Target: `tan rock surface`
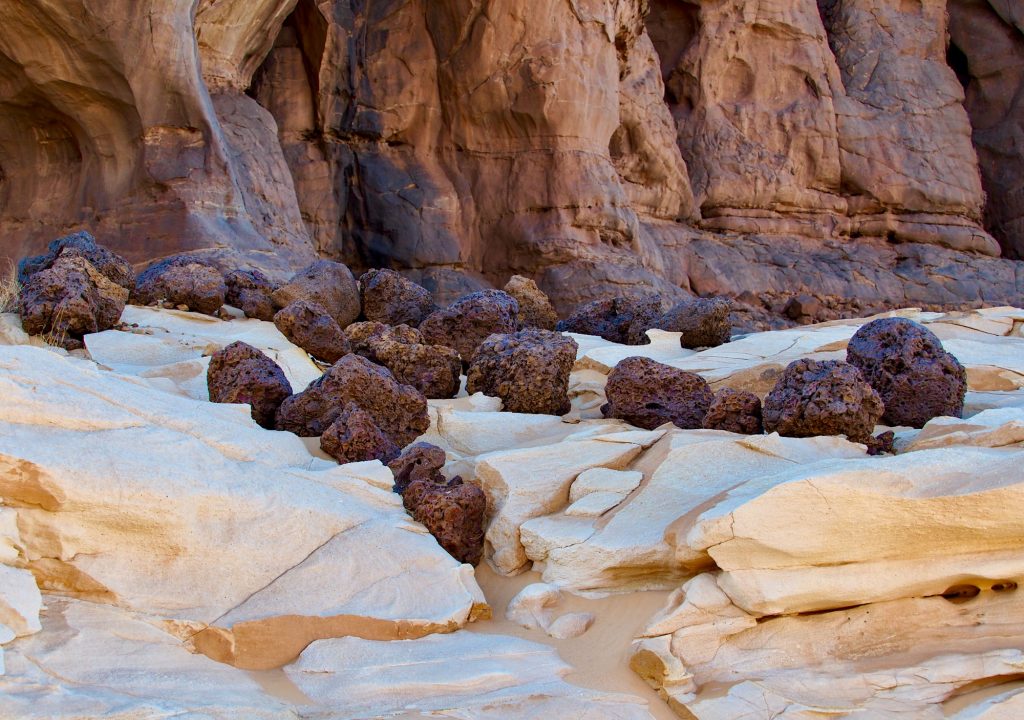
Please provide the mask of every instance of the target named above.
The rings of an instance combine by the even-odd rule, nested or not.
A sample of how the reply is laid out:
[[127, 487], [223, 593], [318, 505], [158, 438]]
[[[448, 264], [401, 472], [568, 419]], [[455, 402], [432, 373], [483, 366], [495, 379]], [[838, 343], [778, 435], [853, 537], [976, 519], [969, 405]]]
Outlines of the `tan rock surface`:
[[[500, 287], [515, 273], [535, 277], [563, 315], [581, 300], [653, 289], [673, 298], [717, 292], [712, 284], [785, 298], [802, 292], [883, 307], [906, 303], [1021, 302], [1024, 280], [1018, 264], [980, 257], [998, 249], [985, 224], [1008, 253], [1020, 256], [1020, 68], [1024, 60], [1020, 14], [1004, 0], [949, 0], [953, 48], [946, 56], [946, 1], [896, 4], [862, 0], [780, 3], [686, 3], [673, 0], [502, 1], [482, 12], [453, 1], [398, 3], [386, 12], [340, 0], [219, 0], [91, 4], [13, 2], [0, 33], [0, 155], [3, 159], [0, 264], [22, 257], [69, 229], [86, 228], [138, 264], [179, 251], [199, 251], [229, 269], [258, 266], [280, 280], [322, 254], [361, 269], [384, 265], [406, 270], [436, 291], [441, 302], [487, 283]], [[973, 252], [938, 252], [940, 244]]]
[[[355, 633], [367, 637], [416, 637], [461, 626], [484, 605], [470, 568], [453, 561], [421, 527], [409, 520], [397, 495], [378, 488], [373, 471], [364, 479], [360, 465], [342, 467], [310, 457], [302, 441], [289, 434], [264, 432], [250, 421], [247, 408], [201, 402], [148, 388], [145, 384], [34, 348], [5, 348], [0, 379], [5, 399], [0, 436], [0, 494], [16, 508], [25, 563], [44, 589], [170, 618], [181, 638], [212, 657], [248, 667], [274, 667], [290, 660], [314, 639]], [[402, 592], [402, 587], [419, 587], [415, 596]]]

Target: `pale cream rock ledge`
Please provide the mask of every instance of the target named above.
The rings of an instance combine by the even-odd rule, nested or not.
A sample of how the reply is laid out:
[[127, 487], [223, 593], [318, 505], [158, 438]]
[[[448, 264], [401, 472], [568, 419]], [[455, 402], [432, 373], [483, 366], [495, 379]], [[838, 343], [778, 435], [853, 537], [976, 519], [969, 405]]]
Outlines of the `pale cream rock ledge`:
[[85, 343], [90, 356], [96, 362], [120, 374], [139, 376], [157, 388], [179, 393], [200, 400], [209, 400], [206, 378], [210, 355], [236, 341], [242, 341], [264, 352], [280, 365], [295, 392], [299, 392], [323, 373], [306, 352], [291, 343], [272, 323], [254, 319], [238, 318], [227, 321], [197, 313], [127, 305], [121, 317], [121, 322], [129, 326], [130, 330], [110, 330], [86, 336]]
[[465, 631], [413, 640], [377, 641], [354, 638], [316, 641], [283, 670], [248, 672], [188, 651], [160, 618], [90, 602], [47, 596], [43, 632], [8, 645], [7, 674], [0, 677], [0, 717], [39, 717], [67, 720], [101, 717], [119, 720], [154, 720], [176, 716], [228, 720], [236, 718], [276, 719], [289, 717], [328, 720], [437, 717], [506, 720], [529, 720], [540, 717], [585, 717], [589, 720], [650, 720], [643, 701], [633, 696], [589, 690], [571, 685], [563, 679], [570, 670], [550, 647], [506, 636], [479, 635]]
[[94, 364], [29, 347], [3, 347], [0, 351], [0, 497], [16, 508], [24, 562], [42, 588], [170, 619], [178, 636], [211, 657], [247, 667], [275, 667], [293, 659], [311, 640], [351, 634], [372, 638], [415, 637], [454, 630], [488, 609], [470, 566], [457, 564], [404, 510], [399, 496], [379, 487], [391, 473], [377, 462], [343, 466], [311, 457], [299, 437], [257, 428], [245, 406], [215, 405], [156, 390], [141, 380], [98, 369]]
[[736, 605], [753, 614], [770, 615], [809, 612], [902, 598], [938, 595], [969, 577], [973, 584], [998, 584], [1024, 577], [1024, 451], [957, 446], [885, 457], [820, 462], [787, 470], [743, 484], [716, 498], [713, 505], [678, 530], [691, 552], [707, 552], [722, 572], [718, 582]]
[[[691, 551], [705, 551], [715, 562], [714, 569], [695, 576], [671, 597], [634, 646], [632, 667], [662, 692], [679, 713], [704, 718], [801, 718], [810, 715], [935, 718], [947, 716], [942, 704], [979, 684], [1004, 682], [1024, 670], [1024, 593], [1017, 588], [1024, 582], [1024, 472], [1024, 449], [995, 449], [960, 445], [889, 457], [825, 461], [793, 468], [744, 483], [722, 494], [676, 529]], [[958, 717], [972, 717], [965, 708]]]
[[[685, 524], [688, 519], [738, 485], [816, 461], [844, 459], [857, 463], [865, 457], [865, 447], [840, 438], [828, 437], [801, 439], [766, 436], [744, 436], [718, 431], [687, 431], [665, 428], [659, 440], [630, 466], [644, 478], [616, 508], [596, 518], [571, 512], [571, 507], [522, 523], [521, 536], [527, 557], [541, 570], [545, 581], [584, 595], [672, 588], [682, 579], [712, 563], [704, 549], [692, 549], [685, 544]], [[588, 477], [582, 474], [577, 482], [588, 483]]]

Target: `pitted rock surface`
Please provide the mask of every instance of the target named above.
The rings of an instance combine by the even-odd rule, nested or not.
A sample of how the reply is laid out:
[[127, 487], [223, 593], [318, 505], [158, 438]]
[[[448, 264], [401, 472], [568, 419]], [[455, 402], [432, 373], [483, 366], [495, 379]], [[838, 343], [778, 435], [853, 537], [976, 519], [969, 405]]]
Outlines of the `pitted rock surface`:
[[417, 442], [405, 449], [400, 456], [387, 463], [395, 478], [394, 491], [402, 494], [412, 482], [423, 481], [441, 483], [446, 482], [440, 472], [446, 461], [446, 453], [441, 447], [425, 442]]
[[96, 243], [92, 235], [87, 232], [81, 232], [59, 238], [49, 243], [46, 254], [22, 259], [18, 264], [18, 281], [23, 287], [34, 273], [50, 268], [59, 257], [80, 257], [86, 260], [100, 273], [119, 286], [130, 292], [134, 289], [136, 276], [131, 264], [123, 257]]
[[699, 375], [674, 368], [644, 357], [628, 357], [621, 361], [609, 375], [605, 390], [608, 403], [602, 407], [604, 417], [621, 419], [644, 429], [652, 429], [670, 422], [683, 429], [700, 429], [714, 396], [707, 382]]
[[619, 297], [594, 301], [578, 307], [568, 319], [558, 322], [557, 327], [558, 331], [599, 336], [609, 341], [624, 344], [645, 344], [649, 342], [644, 331], [655, 326], [663, 311], [661, 298], [657, 296]]
[[403, 502], [407, 510], [414, 519], [423, 524], [443, 548], [457, 560], [475, 566], [482, 558], [486, 512], [486, 497], [482, 489], [472, 483], [466, 483], [458, 476], [449, 482], [440, 485], [430, 481], [418, 480], [409, 484], [403, 493]]
[[351, 401], [370, 414], [376, 425], [399, 446], [405, 446], [427, 430], [429, 426], [426, 398], [413, 387], [398, 383], [388, 370], [354, 353], [344, 356], [306, 389], [284, 401], [277, 414], [277, 428], [305, 437], [321, 436]]
[[297, 300], [275, 314], [273, 320], [276, 327], [294, 344], [300, 347], [314, 357], [328, 363], [333, 363], [351, 351], [351, 346], [345, 333], [321, 305], [304, 300]]
[[879, 394], [868, 384], [859, 369], [851, 364], [839, 361], [820, 361], [801, 359], [789, 364], [764, 402], [763, 415], [765, 430], [789, 437], [802, 437], [842, 435], [855, 442], [866, 442], [883, 414], [884, 406]]
[[344, 331], [352, 347], [352, 351], [375, 362], [378, 361], [374, 347], [378, 342], [389, 341], [407, 344], [424, 344], [423, 336], [417, 329], [404, 325], [390, 326], [379, 322], [365, 321], [351, 324]]
[[866, 439], [865, 442], [868, 448], [868, 455], [875, 456], [894, 452], [895, 434], [892, 430], [880, 433], [876, 436]]
[[260, 350], [239, 340], [213, 354], [207, 373], [207, 384], [211, 401], [216, 403], [249, 404], [253, 420], [263, 427], [273, 430], [275, 419], [275, 414], [283, 401], [291, 395], [293, 389], [280, 366]]
[[953, 355], [945, 351], [938, 337], [924, 326], [906, 318], [883, 318], [871, 322], [858, 329], [848, 344], [847, 361], [859, 368], [868, 382], [879, 394], [886, 408], [881, 421], [892, 426], [908, 426], [919, 428], [934, 417], [945, 416], [961, 417], [967, 386], [966, 370]]
[[763, 433], [762, 414], [762, 403], [759, 397], [753, 393], [724, 387], [715, 396], [703, 421], [703, 428], [708, 429], [722, 430], [740, 434], [759, 434]]
[[558, 315], [549, 298], [537, 285], [533, 280], [519, 275], [514, 275], [504, 287], [504, 291], [516, 299], [519, 304], [518, 322], [520, 328], [525, 329], [535, 328], [547, 330], [554, 330], [558, 322]]
[[479, 345], [467, 374], [467, 391], [471, 394], [478, 392], [501, 399], [505, 410], [511, 412], [561, 415], [569, 411], [570, 405], [568, 394], [569, 376], [575, 362], [578, 345], [573, 339], [552, 331], [533, 329], [510, 334], [492, 335]]
[[372, 416], [354, 403], [349, 403], [322, 435], [320, 439], [321, 449], [342, 464], [375, 460], [387, 463], [395, 459], [402, 452], [395, 442], [376, 425]]
[[186, 306], [192, 311], [214, 316], [225, 302], [227, 290], [223, 275], [218, 269], [200, 258], [185, 255], [164, 259], [150, 266], [138, 276], [131, 300], [134, 304], [145, 305], [168, 303], [174, 306]]
[[419, 328], [427, 344], [442, 345], [455, 349], [460, 355], [464, 364], [470, 363], [477, 348], [489, 335], [512, 333], [518, 329], [519, 304], [510, 294], [497, 290], [482, 290], [462, 297], [447, 308], [434, 312], [422, 322]]
[[399, 382], [414, 387], [430, 399], [441, 399], [454, 397], [458, 393], [461, 382], [462, 361], [458, 353], [451, 348], [441, 345], [429, 345], [421, 343], [408, 343], [379, 337], [370, 339], [369, 350], [375, 361], [388, 369]]
[[292, 277], [289, 282], [277, 288], [272, 295], [275, 308], [282, 309], [297, 300], [304, 300], [321, 305], [342, 329], [358, 319], [361, 312], [361, 301], [357, 283], [348, 267], [343, 264], [328, 260], [320, 260], [307, 267]]
[[415, 328], [429, 315], [437, 309], [429, 291], [393, 270], [387, 269], [373, 269], [362, 275], [359, 280], [362, 300], [363, 314], [366, 319], [391, 325], [404, 324]]
[[99, 272], [90, 262], [80, 255], [60, 255], [46, 268], [32, 273], [22, 287], [18, 300], [18, 309], [25, 332], [31, 335], [43, 335], [49, 343], [58, 345], [69, 350], [83, 347], [82, 339], [84, 335], [109, 329], [118, 322], [128, 298], [128, 291]]
[[247, 317], [267, 321], [273, 321], [275, 312], [271, 297], [276, 287], [273, 282], [258, 270], [235, 270], [225, 274], [226, 294], [226, 303], [241, 310]]
[[[652, 327], [662, 330], [681, 333], [680, 342], [681, 347], [691, 349], [713, 347], [729, 342], [731, 334], [730, 314], [733, 304], [726, 298], [697, 298], [680, 302], [658, 318]], [[632, 344], [645, 344], [648, 340], [641, 330], [639, 335], [635, 334], [636, 326], [634, 326], [634, 335]]]

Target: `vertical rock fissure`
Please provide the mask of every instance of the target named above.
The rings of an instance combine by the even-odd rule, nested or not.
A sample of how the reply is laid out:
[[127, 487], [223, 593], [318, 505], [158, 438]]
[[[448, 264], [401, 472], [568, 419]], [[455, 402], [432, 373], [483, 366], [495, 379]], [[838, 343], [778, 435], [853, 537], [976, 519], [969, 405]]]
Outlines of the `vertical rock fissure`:
[[946, 59], [964, 88], [965, 98], [964, 104], [972, 126], [972, 140], [977, 153], [986, 197], [983, 219], [986, 228], [999, 242], [1005, 256], [1024, 260], [1024, 155], [1024, 146], [1019, 139], [1024, 136], [1024, 75], [1019, 71], [1024, 62], [1024, 33], [1001, 15], [996, 4], [985, 0], [949, 0], [949, 42]]

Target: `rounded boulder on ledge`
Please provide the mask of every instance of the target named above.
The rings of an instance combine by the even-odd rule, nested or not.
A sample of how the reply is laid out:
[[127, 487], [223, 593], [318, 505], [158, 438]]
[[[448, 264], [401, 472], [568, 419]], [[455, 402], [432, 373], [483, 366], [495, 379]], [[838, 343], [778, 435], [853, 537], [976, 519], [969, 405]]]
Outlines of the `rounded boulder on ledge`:
[[303, 391], [286, 399], [277, 413], [277, 428], [304, 437], [321, 436], [351, 402], [370, 414], [375, 424], [400, 447], [407, 445], [427, 430], [430, 424], [426, 398], [414, 388], [397, 382], [388, 370], [356, 354], [348, 354], [342, 358]]
[[608, 402], [601, 408], [604, 417], [621, 419], [638, 427], [650, 430], [666, 423], [672, 423], [683, 429], [700, 429], [714, 396], [707, 382], [697, 374], [677, 369], [644, 357], [633, 356], [623, 359], [609, 375], [605, 390]]
[[842, 361], [816, 361], [809, 358], [791, 362], [764, 401], [763, 415], [765, 431], [791, 437], [834, 436], [843, 435], [854, 442], [867, 442], [875, 426], [882, 417], [884, 406], [878, 394], [866, 381], [858, 368]]
[[281, 367], [268, 356], [258, 349], [241, 341], [236, 341], [213, 354], [207, 373], [207, 384], [211, 401], [217, 403], [237, 403], [250, 405], [252, 417], [262, 427], [272, 430], [276, 413], [282, 402], [292, 394], [292, 388]]
[[509, 412], [562, 415], [570, 410], [568, 393], [569, 377], [575, 361], [578, 345], [572, 338], [552, 331], [533, 329], [510, 334], [492, 335], [479, 346], [467, 373], [467, 391], [471, 394], [478, 392], [501, 399], [505, 410]]
[[938, 337], [924, 326], [906, 318], [882, 318], [866, 324], [855, 333], [848, 344], [847, 361], [860, 369], [868, 383], [878, 392], [885, 406], [882, 418], [884, 424], [920, 428], [933, 418], [941, 416], [961, 417], [967, 388], [966, 370], [955, 357], [944, 349]]

